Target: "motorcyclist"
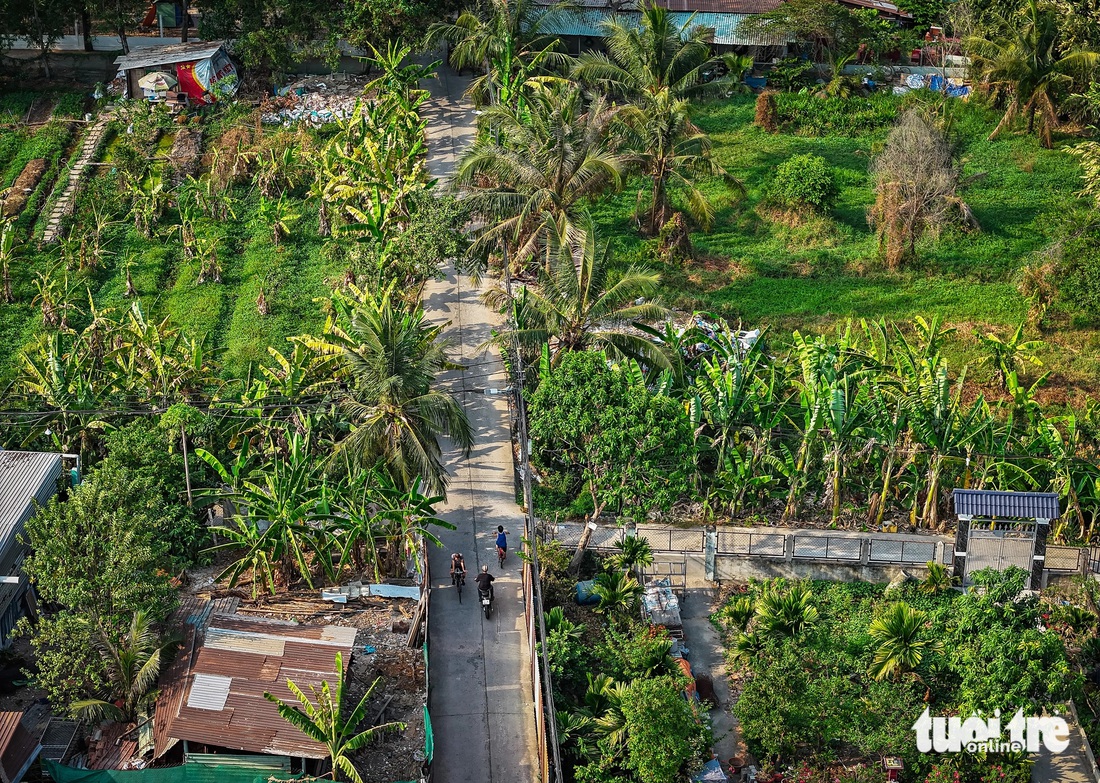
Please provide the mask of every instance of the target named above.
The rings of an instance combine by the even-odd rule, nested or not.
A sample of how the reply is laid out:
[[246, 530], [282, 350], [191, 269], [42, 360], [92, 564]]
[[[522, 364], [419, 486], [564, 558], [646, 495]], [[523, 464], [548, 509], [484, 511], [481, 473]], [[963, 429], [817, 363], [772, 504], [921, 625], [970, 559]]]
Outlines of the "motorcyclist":
[[482, 565], [482, 572], [475, 577], [475, 581], [478, 587], [479, 593], [487, 591], [491, 601], [494, 599], [494, 589], [492, 584], [495, 578], [488, 572], [488, 565]]
[[450, 564], [450, 573], [452, 580], [452, 584], [455, 584], [460, 575], [463, 579], [466, 572], [463, 555], [459, 552], [452, 553]]

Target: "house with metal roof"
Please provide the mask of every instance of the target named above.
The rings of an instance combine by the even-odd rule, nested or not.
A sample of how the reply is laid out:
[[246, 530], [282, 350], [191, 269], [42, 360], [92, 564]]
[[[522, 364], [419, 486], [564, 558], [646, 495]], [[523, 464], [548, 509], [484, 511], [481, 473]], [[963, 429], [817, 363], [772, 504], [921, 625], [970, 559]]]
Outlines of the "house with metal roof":
[[304, 734], [280, 716], [276, 705], [263, 696], [268, 692], [287, 703], [298, 704], [286, 682], [291, 681], [305, 693], [311, 693], [310, 687], [334, 679], [335, 656], [340, 652], [345, 672], [350, 665], [357, 629], [342, 626], [297, 624], [237, 615], [215, 614], [204, 627], [191, 627], [182, 650], [164, 677], [154, 713], [154, 759], [161, 759], [182, 741], [186, 755], [239, 752], [304, 760], [328, 759], [327, 748]]
[[[117, 58], [115, 64], [119, 71], [117, 78], [123, 81], [128, 97], [143, 95], [141, 80], [145, 77], [155, 75], [175, 90], [166, 89], [162, 92], [185, 96], [190, 103], [199, 104], [213, 103], [216, 99], [214, 84], [222, 82], [227, 95], [236, 93], [236, 69], [230, 59], [223, 41], [191, 42], [136, 49]], [[157, 93], [155, 99], [164, 99]]]
[[[668, 9], [676, 25], [703, 26], [713, 31], [711, 42], [718, 52], [736, 50], [777, 51], [785, 49], [787, 42], [780, 37], [751, 34], [740, 28], [744, 21], [754, 15], [773, 10], [780, 5], [781, 0], [656, 0], [659, 5]], [[583, 0], [564, 9], [550, 11], [543, 23], [543, 32], [563, 38], [569, 50], [578, 51], [598, 47], [604, 33], [603, 24], [608, 21], [638, 22], [640, 17], [635, 0], [620, 2], [613, 0]]]
[[29, 548], [21, 540], [26, 522], [34, 515], [37, 506], [47, 504], [57, 492], [59, 479], [63, 476], [62, 454], [0, 450], [0, 648], [8, 647], [13, 627], [25, 613], [35, 611], [34, 599], [27, 580], [20, 569]]

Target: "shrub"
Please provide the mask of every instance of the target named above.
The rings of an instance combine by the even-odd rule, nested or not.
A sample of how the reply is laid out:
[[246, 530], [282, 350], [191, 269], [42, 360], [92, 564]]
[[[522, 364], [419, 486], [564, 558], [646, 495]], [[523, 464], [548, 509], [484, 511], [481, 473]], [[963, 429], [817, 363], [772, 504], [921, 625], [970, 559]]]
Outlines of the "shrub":
[[893, 95], [877, 94], [866, 98], [820, 97], [807, 93], [782, 93], [775, 96], [780, 125], [784, 130], [805, 136], [851, 135], [873, 131], [892, 124], [898, 116], [899, 99]]
[[834, 205], [837, 194], [837, 189], [833, 173], [827, 162], [819, 156], [811, 154], [800, 154], [792, 157], [779, 165], [769, 190], [769, 198], [779, 206], [799, 211], [826, 211]]

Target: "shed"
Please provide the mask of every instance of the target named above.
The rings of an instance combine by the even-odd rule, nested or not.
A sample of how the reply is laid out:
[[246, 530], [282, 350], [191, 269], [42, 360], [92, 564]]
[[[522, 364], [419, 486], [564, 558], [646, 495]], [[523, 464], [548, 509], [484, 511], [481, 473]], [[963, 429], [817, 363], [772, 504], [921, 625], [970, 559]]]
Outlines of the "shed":
[[[127, 96], [132, 97], [142, 94], [138, 81], [148, 73], [159, 71], [172, 71], [178, 81], [179, 92], [186, 95], [192, 103], [205, 104], [212, 103], [217, 99], [210, 89], [217, 81], [236, 76], [236, 70], [227, 53], [224, 41], [209, 42], [192, 42], [136, 49], [117, 58], [115, 64], [119, 70], [118, 78], [124, 79]], [[236, 84], [226, 86], [226, 94], [236, 94]]]
[[61, 454], [0, 450], [0, 649], [10, 644], [10, 632], [28, 608], [33, 609], [33, 600], [30, 596], [27, 579], [21, 573], [20, 567], [28, 550], [20, 539], [27, 521], [33, 516], [37, 505], [45, 505], [56, 494], [58, 481], [63, 471]]
[[42, 744], [27, 729], [22, 723], [23, 712], [0, 712], [0, 783], [19, 783], [41, 750]]
[[155, 758], [163, 756], [177, 741], [186, 741], [193, 752], [197, 746], [295, 758], [322, 759], [329, 757], [326, 747], [306, 736], [280, 716], [276, 705], [263, 698], [267, 691], [287, 703], [298, 704], [287, 685], [288, 679], [309, 695], [311, 687], [334, 681], [334, 658], [341, 652], [345, 672], [350, 664], [357, 630], [339, 626], [302, 625], [236, 615], [214, 615], [205, 629], [188, 628], [188, 641], [164, 678], [154, 717]]

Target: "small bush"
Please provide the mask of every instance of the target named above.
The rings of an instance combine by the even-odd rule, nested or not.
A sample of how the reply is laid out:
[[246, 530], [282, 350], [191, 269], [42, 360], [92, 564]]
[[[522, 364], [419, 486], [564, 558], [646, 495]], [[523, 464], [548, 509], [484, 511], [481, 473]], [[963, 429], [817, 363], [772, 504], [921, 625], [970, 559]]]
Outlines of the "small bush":
[[828, 164], [822, 157], [811, 154], [801, 154], [790, 158], [778, 166], [775, 177], [769, 188], [769, 199], [778, 206], [797, 211], [827, 211], [836, 202], [837, 188], [832, 171]]

